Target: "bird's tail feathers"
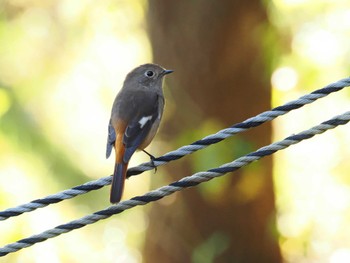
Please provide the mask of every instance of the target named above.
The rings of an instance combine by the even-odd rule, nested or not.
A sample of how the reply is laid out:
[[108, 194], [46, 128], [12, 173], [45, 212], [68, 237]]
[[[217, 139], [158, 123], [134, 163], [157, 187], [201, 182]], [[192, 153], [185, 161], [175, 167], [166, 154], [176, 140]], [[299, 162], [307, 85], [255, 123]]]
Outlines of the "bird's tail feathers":
[[110, 196], [110, 202], [113, 203], [118, 203], [121, 199], [123, 192], [126, 175], [128, 164], [126, 163], [116, 163], [115, 165], [114, 172], [112, 180]]

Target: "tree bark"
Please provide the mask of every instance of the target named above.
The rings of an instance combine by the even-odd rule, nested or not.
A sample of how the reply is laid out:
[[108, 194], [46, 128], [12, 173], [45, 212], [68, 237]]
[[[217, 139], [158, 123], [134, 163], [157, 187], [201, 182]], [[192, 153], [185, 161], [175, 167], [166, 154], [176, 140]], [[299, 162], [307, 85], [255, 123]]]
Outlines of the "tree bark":
[[[264, 30], [268, 25], [266, 11], [261, 2], [256, 0], [190, 1], [185, 0], [169, 1], [153, 0], [149, 2], [148, 25], [155, 63], [176, 71], [167, 80], [166, 94], [167, 98], [166, 119], [159, 134], [174, 148], [186, 143], [190, 143], [210, 133], [210, 127], [224, 128], [270, 108], [269, 61], [263, 46]], [[144, 249], [144, 262], [282, 262], [275, 227], [275, 213], [271, 158], [266, 158], [221, 179], [216, 179], [193, 188], [178, 193], [173, 197], [155, 203], [149, 210], [149, 226], [147, 231]], [[182, 159], [158, 169], [158, 174], [163, 175], [167, 172], [168, 183], [199, 171], [198, 168], [209, 169], [206, 164], [218, 166], [270, 142], [271, 126], [267, 124], [262, 127], [225, 141], [222, 146], [212, 146], [207, 150]], [[160, 175], [156, 175], [154, 180], [157, 181]], [[201, 165], [201, 160], [209, 160]]]

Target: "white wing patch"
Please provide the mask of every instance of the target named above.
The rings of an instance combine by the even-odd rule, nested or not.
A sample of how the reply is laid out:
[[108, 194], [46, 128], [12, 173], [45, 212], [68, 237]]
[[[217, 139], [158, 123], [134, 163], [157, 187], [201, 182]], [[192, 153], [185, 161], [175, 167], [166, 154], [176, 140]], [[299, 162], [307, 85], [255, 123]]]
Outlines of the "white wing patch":
[[146, 123], [152, 119], [152, 116], [145, 116], [147, 117], [142, 117], [139, 121], [139, 122], [141, 129], [143, 128]]

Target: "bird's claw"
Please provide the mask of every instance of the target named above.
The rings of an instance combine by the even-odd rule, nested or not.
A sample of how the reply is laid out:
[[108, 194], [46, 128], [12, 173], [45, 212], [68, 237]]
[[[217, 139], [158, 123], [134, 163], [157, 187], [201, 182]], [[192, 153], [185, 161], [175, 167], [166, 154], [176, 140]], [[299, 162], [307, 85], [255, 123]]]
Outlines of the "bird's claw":
[[150, 157], [150, 161], [154, 169], [154, 173], [158, 172], [157, 171], [157, 167], [154, 162], [154, 161], [156, 158], [151, 154], [144, 150], [141, 150], [145, 153]]

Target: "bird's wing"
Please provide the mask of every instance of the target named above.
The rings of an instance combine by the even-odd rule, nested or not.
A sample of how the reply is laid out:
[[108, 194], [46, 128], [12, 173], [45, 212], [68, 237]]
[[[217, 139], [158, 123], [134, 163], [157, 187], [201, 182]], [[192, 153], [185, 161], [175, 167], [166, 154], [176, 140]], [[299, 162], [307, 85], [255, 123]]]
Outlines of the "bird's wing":
[[108, 133], [106, 149], [106, 158], [108, 159], [112, 151], [112, 149], [116, 139], [116, 136], [115, 131], [111, 123], [111, 119], [109, 122], [108, 129]]
[[124, 134], [123, 141], [126, 149], [124, 154], [123, 161], [128, 162], [132, 155], [145, 139], [151, 130], [152, 126], [159, 116], [159, 96], [155, 94], [152, 98], [142, 101], [142, 112], [140, 111], [132, 117], [129, 121]]

